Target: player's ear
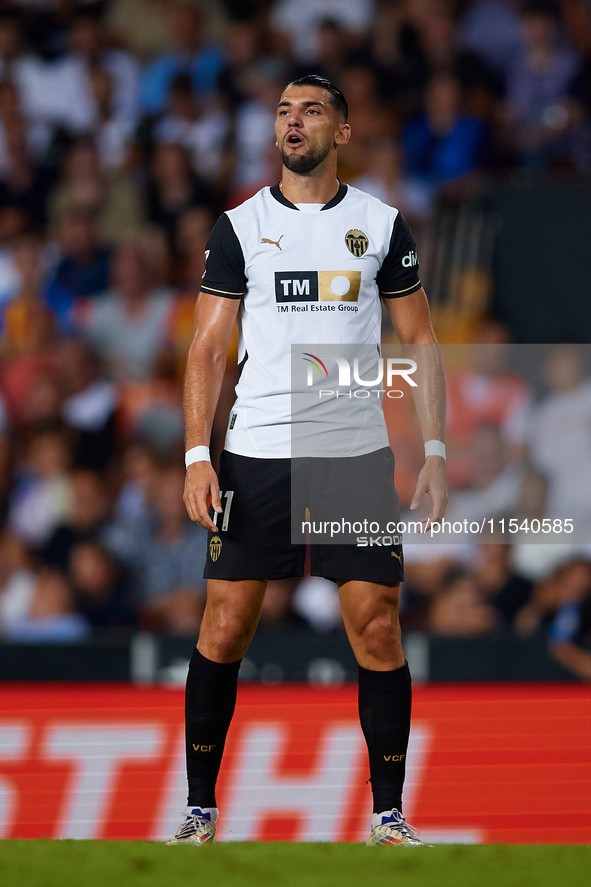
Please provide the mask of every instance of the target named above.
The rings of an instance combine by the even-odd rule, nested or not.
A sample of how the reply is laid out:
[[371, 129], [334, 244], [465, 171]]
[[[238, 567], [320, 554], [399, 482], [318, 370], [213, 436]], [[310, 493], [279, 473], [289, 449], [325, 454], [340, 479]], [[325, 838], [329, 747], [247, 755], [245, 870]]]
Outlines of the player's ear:
[[351, 135], [351, 129], [350, 125], [345, 123], [340, 125], [335, 135], [335, 142], [338, 146], [347, 144], [350, 139]]

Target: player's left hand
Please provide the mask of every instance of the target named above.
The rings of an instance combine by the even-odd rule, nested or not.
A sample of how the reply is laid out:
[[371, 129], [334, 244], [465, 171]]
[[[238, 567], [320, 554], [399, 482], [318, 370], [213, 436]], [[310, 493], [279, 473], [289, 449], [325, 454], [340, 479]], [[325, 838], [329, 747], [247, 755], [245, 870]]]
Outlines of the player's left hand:
[[416, 510], [420, 504], [425, 494], [429, 495], [432, 503], [431, 512], [421, 523], [425, 532], [430, 528], [431, 524], [436, 523], [443, 519], [448, 501], [447, 483], [445, 469], [445, 460], [440, 456], [428, 456], [418, 478], [416, 489], [410, 506], [410, 510]]

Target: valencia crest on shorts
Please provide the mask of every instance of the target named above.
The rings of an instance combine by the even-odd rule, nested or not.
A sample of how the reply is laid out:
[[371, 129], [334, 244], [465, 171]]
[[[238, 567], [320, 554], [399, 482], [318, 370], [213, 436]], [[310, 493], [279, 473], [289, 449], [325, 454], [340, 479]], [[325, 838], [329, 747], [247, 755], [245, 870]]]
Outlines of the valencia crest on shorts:
[[209, 541], [209, 556], [213, 562], [217, 561], [221, 553], [222, 549], [222, 541], [218, 535], [213, 535]]

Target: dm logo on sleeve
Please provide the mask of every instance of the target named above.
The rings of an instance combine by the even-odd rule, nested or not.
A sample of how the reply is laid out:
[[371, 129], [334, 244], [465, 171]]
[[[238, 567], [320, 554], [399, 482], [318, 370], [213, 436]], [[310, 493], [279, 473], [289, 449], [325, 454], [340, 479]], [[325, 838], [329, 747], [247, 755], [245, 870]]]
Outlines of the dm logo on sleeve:
[[284, 272], [275, 272], [275, 286], [276, 302], [280, 303], [291, 302], [329, 302], [333, 301], [344, 302], [357, 302], [361, 281], [361, 271], [324, 271], [316, 272], [286, 271]]

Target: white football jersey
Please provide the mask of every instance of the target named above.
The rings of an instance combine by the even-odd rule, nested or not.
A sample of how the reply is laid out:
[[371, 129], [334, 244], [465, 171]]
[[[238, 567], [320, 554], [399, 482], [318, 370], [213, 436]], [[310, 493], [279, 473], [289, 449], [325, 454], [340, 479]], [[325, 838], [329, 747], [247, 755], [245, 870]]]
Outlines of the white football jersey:
[[[314, 344], [361, 345], [381, 345], [381, 298], [399, 298], [420, 289], [415, 242], [401, 213], [369, 195], [342, 183], [335, 198], [322, 207], [297, 207], [284, 198], [278, 186], [266, 187], [238, 207], [223, 214], [215, 225], [207, 247], [203, 291], [220, 297], [242, 300], [238, 316], [240, 377], [226, 437], [226, 450], [241, 455], [260, 458], [287, 458], [291, 456], [291, 345], [306, 344], [313, 354]], [[348, 455], [359, 455], [389, 444], [382, 414], [380, 443], [359, 440]]]

